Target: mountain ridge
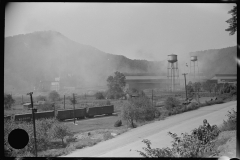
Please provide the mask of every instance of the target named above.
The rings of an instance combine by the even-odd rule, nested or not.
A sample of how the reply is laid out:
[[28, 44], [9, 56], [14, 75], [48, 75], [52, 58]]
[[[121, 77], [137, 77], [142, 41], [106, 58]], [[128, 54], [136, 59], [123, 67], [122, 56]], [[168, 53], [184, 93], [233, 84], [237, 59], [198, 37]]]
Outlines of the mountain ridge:
[[[38, 31], [36, 32], [11, 36], [5, 38], [4, 51], [4, 89], [8, 90], [12, 88], [21, 91], [30, 91], [41, 81], [48, 80], [53, 81], [55, 77], [59, 77], [60, 75], [62, 81], [65, 81], [65, 86], [77, 86], [75, 87], [83, 86], [106, 85], [106, 80], [108, 76], [113, 74], [116, 71], [118, 71], [130, 74], [146, 74], [153, 73], [156, 75], [166, 75], [167, 69], [167, 62], [163, 61], [132, 60], [122, 55], [116, 55], [104, 52], [92, 46], [81, 44], [70, 39], [58, 32], [54, 31]], [[222, 55], [226, 55], [229, 49], [231, 53], [231, 57], [235, 56], [235, 50], [230, 47], [226, 50], [222, 51], [219, 49], [213, 53], [218, 52]], [[215, 73], [219, 72], [223, 69], [216, 69], [218, 64], [210, 68]], [[199, 59], [206, 57], [207, 53], [203, 55], [201, 51], [197, 51], [196, 54], [199, 54]], [[233, 63], [233, 58], [228, 58], [225, 65]], [[204, 66], [208, 66], [214, 62], [209, 59]], [[203, 67], [204, 74], [208, 75], [208, 70]], [[234, 70], [234, 66], [229, 69], [224, 69], [228, 72]]]

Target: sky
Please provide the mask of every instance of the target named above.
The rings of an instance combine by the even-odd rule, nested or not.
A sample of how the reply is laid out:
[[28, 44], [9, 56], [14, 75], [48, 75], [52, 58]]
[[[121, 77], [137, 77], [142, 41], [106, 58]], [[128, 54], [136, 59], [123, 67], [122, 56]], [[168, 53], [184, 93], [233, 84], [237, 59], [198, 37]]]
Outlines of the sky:
[[230, 25], [225, 21], [232, 17], [228, 12], [236, 4], [232, 3], [154, 3], [66, 3], [60, 2], [56, 3], [30, 2], [22, 2], [20, 3], [10, 3], [5, 10], [5, 37], [41, 31], [51, 30], [59, 32], [70, 39], [79, 43], [92, 46], [104, 52], [119, 55], [123, 55], [131, 59], [143, 59], [153, 61], [159, 61], [168, 59], [168, 54], [176, 54], [179, 58], [186, 53], [210, 49], [218, 49], [237, 45], [237, 38], [236, 33], [232, 36], [225, 30]]

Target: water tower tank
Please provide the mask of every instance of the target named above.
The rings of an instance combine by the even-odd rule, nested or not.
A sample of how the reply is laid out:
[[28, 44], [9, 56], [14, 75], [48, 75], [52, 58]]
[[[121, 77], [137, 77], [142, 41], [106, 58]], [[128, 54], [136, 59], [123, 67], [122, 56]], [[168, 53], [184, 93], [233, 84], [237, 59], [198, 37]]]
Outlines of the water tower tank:
[[197, 56], [191, 56], [191, 61], [197, 61]]
[[168, 62], [172, 63], [177, 62], [177, 55], [171, 54], [172, 55], [168, 55]]

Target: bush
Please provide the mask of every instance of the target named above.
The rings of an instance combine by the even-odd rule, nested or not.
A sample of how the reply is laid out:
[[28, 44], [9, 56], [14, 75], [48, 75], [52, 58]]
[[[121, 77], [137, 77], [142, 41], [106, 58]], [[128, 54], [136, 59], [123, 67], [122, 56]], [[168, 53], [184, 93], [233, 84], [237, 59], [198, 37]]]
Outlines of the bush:
[[155, 111], [155, 118], [159, 118], [161, 116], [161, 112], [157, 109]]
[[[44, 103], [46, 104], [40, 104], [36, 107], [38, 111], [47, 111], [54, 110], [54, 109], [53, 105], [55, 104], [48, 102]], [[56, 107], [55, 105], [55, 109], [58, 109]]]
[[11, 94], [4, 94], [4, 108], [8, 109], [11, 108], [12, 104], [16, 103], [15, 102], [15, 100], [13, 99]]
[[104, 94], [103, 92], [97, 92], [95, 95], [96, 99], [105, 99]]
[[111, 134], [112, 133], [108, 132], [104, 134], [103, 138], [106, 142], [106, 140], [114, 138]]
[[168, 97], [164, 102], [165, 107], [169, 110], [171, 110], [171, 109], [179, 106], [180, 104], [180, 102], [177, 98], [173, 97]]
[[199, 105], [196, 104], [198, 103], [192, 102], [191, 103], [187, 105], [186, 109], [189, 110], [194, 110], [199, 108]]
[[237, 110], [236, 112], [233, 108], [232, 112], [230, 111], [229, 110], [227, 115], [228, 117], [227, 121], [223, 121], [223, 123], [220, 128], [221, 131], [227, 131], [236, 130], [237, 128]]
[[117, 120], [114, 125], [114, 127], [118, 127], [122, 126], [122, 121], [121, 120]]
[[[28, 152], [32, 154], [34, 154], [34, 146], [35, 142], [34, 139], [33, 128], [32, 123], [24, 122], [4, 121], [4, 134], [5, 148], [9, 149], [10, 147], [12, 150], [10, 153], [11, 156], [18, 155], [27, 155]], [[37, 146], [38, 150], [39, 151], [47, 149], [47, 145], [48, 146], [50, 142], [52, 137], [51, 136], [50, 128], [53, 126], [54, 126], [55, 120], [53, 119], [43, 119], [35, 121], [36, 129]], [[8, 143], [8, 136], [11, 131], [17, 128], [24, 129], [28, 133], [30, 138], [29, 141], [28, 145], [25, 148], [17, 150], [12, 148], [11, 147]]]
[[168, 147], [160, 149], [161, 148], [151, 148], [151, 143], [149, 140], [143, 139], [145, 140], [141, 141], [147, 145], [147, 147], [143, 147], [144, 152], [136, 150], [144, 157], [203, 157], [201, 156], [205, 154], [203, 153], [208, 153], [210, 152], [215, 153], [214, 146], [214, 141], [212, 140], [215, 140], [219, 133], [219, 132], [218, 128], [214, 125], [208, 129], [205, 127], [200, 126], [198, 129], [194, 129], [191, 133], [191, 134], [184, 133], [183, 132], [181, 137], [177, 136], [177, 134], [172, 134], [174, 133], [168, 132], [168, 133], [173, 139], [171, 148]]
[[123, 108], [122, 106], [121, 117], [125, 120], [127, 120], [128, 124], [132, 125], [130, 126], [134, 128], [135, 126], [134, 127], [134, 122], [133, 122], [136, 118], [135, 112], [136, 114], [136, 108], [134, 108], [134, 107], [131, 103], [127, 102], [128, 103], [124, 103]]
[[55, 91], [51, 91], [48, 96], [48, 97], [51, 101], [55, 101], [59, 100], [60, 96], [58, 93], [58, 92]]
[[70, 131], [67, 125], [62, 123], [56, 123], [53, 127], [52, 131], [53, 133], [53, 137], [56, 138], [60, 139], [62, 140], [62, 144], [64, 147], [64, 140], [63, 142], [64, 137], [69, 136], [67, 135], [71, 135]]
[[46, 101], [47, 99], [47, 97], [45, 96], [40, 95], [36, 97], [36, 100], [39, 101]]

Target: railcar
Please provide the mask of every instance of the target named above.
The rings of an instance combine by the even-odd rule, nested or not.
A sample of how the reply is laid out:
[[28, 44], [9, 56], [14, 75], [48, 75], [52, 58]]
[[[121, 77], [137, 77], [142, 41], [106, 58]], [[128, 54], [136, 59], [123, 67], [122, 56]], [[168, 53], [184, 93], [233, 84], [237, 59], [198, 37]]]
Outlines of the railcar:
[[57, 117], [57, 119], [61, 120], [72, 119], [73, 119], [75, 115], [75, 118], [79, 119], [87, 117], [86, 116], [86, 108], [82, 108], [80, 109], [75, 109], [75, 113], [73, 109], [63, 110], [58, 110]]
[[4, 120], [11, 120], [11, 116], [9, 115], [5, 116], [4, 115]]
[[35, 113], [35, 117], [36, 119], [47, 118], [54, 118], [54, 111], [55, 110], [51, 111], [37, 112]]
[[28, 122], [32, 120], [32, 114], [30, 113], [26, 113], [28, 114], [17, 114], [14, 116], [14, 120], [17, 121], [27, 121]]
[[88, 117], [90, 118], [95, 116], [96, 115], [105, 115], [103, 114], [111, 115], [114, 111], [114, 106], [112, 105], [108, 105], [110, 106], [105, 106], [95, 107], [87, 108], [87, 117]]

